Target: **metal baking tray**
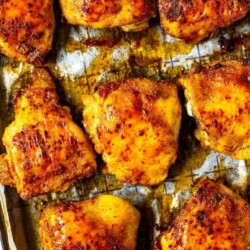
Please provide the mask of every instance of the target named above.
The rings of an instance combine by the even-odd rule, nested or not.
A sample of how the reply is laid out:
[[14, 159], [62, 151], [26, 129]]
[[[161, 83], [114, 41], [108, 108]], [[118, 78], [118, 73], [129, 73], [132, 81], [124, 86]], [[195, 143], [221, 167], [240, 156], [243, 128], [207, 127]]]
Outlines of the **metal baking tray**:
[[[76, 26], [70, 26], [64, 21], [58, 21], [53, 49], [48, 58], [46, 66], [55, 78], [62, 103], [67, 104], [71, 109], [75, 120], [80, 126], [82, 113], [81, 94], [92, 93], [103, 83], [109, 81], [116, 81], [132, 77], [145, 77], [155, 79], [166, 79], [174, 82], [179, 77], [188, 72], [193, 65], [202, 65], [214, 60], [243, 59], [250, 64], [250, 20], [248, 15], [244, 20], [240, 21], [226, 29], [219, 30], [217, 35], [198, 44], [186, 44], [163, 33], [158, 20], [153, 20], [149, 29], [138, 33], [125, 33], [118, 29], [108, 29], [98, 30]], [[120, 183], [112, 176], [99, 172], [91, 178], [81, 181], [64, 193], [53, 193], [33, 198], [27, 201], [21, 201], [14, 189], [0, 185], [0, 200], [1, 204], [0, 217], [0, 249], [11, 250], [32, 250], [41, 249], [38, 234], [38, 222], [41, 209], [48, 204], [59, 204], [66, 201], [86, 199], [102, 193], [112, 193], [125, 198], [137, 207], [141, 213], [142, 218], [139, 230], [137, 249], [142, 250], [152, 248], [155, 237], [159, 234], [159, 230], [167, 227], [191, 195], [198, 180], [206, 176], [215, 179], [221, 179], [244, 198], [249, 200], [250, 173], [250, 162], [234, 160], [227, 156], [202, 148], [193, 135], [195, 124], [194, 120], [186, 114], [183, 93], [180, 88], [180, 97], [183, 107], [183, 118], [179, 141], [179, 149], [177, 162], [171, 167], [168, 178], [160, 185], [152, 187], [134, 186]], [[19, 87], [15, 81], [21, 77], [25, 80], [25, 74], [33, 67], [24, 63], [17, 63], [6, 57], [0, 55], [0, 137], [2, 137], [4, 129], [13, 119], [13, 108], [11, 104], [12, 93]], [[0, 144], [0, 149], [3, 153], [5, 148]], [[99, 156], [98, 162], [103, 164]]]

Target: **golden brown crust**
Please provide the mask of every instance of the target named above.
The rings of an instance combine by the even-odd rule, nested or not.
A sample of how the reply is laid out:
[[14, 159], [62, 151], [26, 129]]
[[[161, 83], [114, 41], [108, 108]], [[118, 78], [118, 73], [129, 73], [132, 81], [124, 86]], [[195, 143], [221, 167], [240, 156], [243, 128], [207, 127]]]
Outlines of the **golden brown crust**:
[[2, 183], [4, 185], [15, 186], [14, 184], [14, 180], [11, 174], [9, 165], [8, 161], [6, 157], [6, 154], [2, 154], [1, 156], [0, 154], [0, 183]]
[[58, 190], [63, 191], [73, 184], [75, 180], [90, 176], [95, 172], [96, 168], [95, 156], [90, 144], [81, 130], [72, 120], [69, 109], [60, 105], [54, 84], [49, 74], [43, 69], [36, 69], [31, 76], [30, 83], [15, 100], [16, 104], [15, 109], [15, 121], [10, 124], [6, 129], [3, 138], [3, 142], [7, 151], [6, 159], [8, 160], [9, 170], [19, 193], [23, 199], [27, 199], [36, 195]]
[[90, 250], [107, 249], [134, 250], [136, 246], [137, 231], [139, 226], [140, 216], [139, 212], [130, 204], [126, 201], [116, 196], [110, 195], [103, 195], [84, 201], [67, 203], [56, 207], [50, 206], [45, 209], [42, 214], [40, 220], [39, 232], [42, 246], [44, 250], [67, 249], [86, 249]]
[[196, 119], [199, 130], [198, 137], [204, 147], [208, 147], [216, 151], [227, 154], [237, 159], [250, 159], [250, 128], [249, 124], [250, 114], [250, 67], [239, 61], [219, 61], [208, 65], [195, 72], [191, 72], [186, 78], [179, 79], [185, 90], [185, 94], [191, 107], [193, 115]]
[[180, 1], [159, 0], [159, 4], [161, 23], [166, 32], [175, 37], [180, 38], [188, 42], [194, 42], [196, 43], [208, 36], [217, 29], [221, 27], [225, 27], [240, 19], [244, 17], [250, 8], [250, 4], [249, 0], [244, 0], [240, 1], [236, 0], [205, 0], [178, 0]]
[[157, 184], [165, 179], [170, 165], [174, 163], [177, 155], [178, 139], [181, 117], [181, 109], [176, 86], [165, 82], [158, 82], [146, 79], [129, 79], [124, 81], [112, 83], [107, 83], [101, 86], [95, 94], [83, 96], [84, 110], [84, 124], [95, 146], [96, 151], [102, 155], [104, 160], [107, 164], [105, 171], [115, 175], [117, 179], [134, 184], [152, 185]]
[[55, 20], [53, 8], [53, 1], [47, 0], [40, 0], [36, 1], [30, 0], [24, 0], [20, 1], [12, 0], [5, 0], [0, 2], [0, 51], [4, 54], [16, 60], [31, 63], [39, 66], [42, 64], [45, 56], [52, 47], [54, 29], [55, 27]]
[[167, 231], [162, 233], [159, 238], [155, 250], [166, 250], [175, 249], [184, 250], [197, 249], [201, 250], [210, 249], [245, 250], [250, 248], [250, 205], [239, 196], [222, 184], [220, 183], [215, 184], [212, 180], [206, 179], [198, 183], [198, 191], [194, 194]]
[[[72, 24], [79, 24], [95, 28], [106, 28], [126, 25], [128, 24], [139, 23], [146, 20], [150, 19], [156, 15], [156, 2], [148, 0], [122, 0], [124, 1], [117, 0], [113, 1], [109, 0], [89, 0], [85, 1], [81, 0], [60, 0], [60, 4], [64, 15], [68, 22]], [[135, 26], [134, 28], [138, 30], [138, 27]], [[132, 27], [129, 29], [134, 29]]]

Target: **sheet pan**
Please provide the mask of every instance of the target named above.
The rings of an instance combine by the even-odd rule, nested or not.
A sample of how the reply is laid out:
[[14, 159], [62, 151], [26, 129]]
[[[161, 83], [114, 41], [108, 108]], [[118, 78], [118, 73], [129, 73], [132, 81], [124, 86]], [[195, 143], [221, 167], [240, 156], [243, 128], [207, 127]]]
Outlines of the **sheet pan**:
[[[226, 29], [220, 30], [215, 37], [207, 39], [197, 45], [188, 45], [163, 33], [156, 19], [148, 30], [137, 33], [125, 33], [118, 29], [97, 30], [69, 25], [65, 22], [59, 22], [56, 30], [54, 47], [48, 59], [47, 67], [56, 80], [58, 90], [62, 103], [69, 105], [76, 121], [81, 125], [81, 118], [82, 106], [80, 96], [84, 93], [93, 93], [103, 82], [120, 80], [132, 77], [143, 77], [173, 81], [187, 72], [195, 65], [202, 65], [210, 61], [222, 59], [243, 59], [250, 64], [250, 26], [249, 15], [245, 19]], [[183, 107], [183, 119], [179, 142], [179, 149], [177, 162], [171, 167], [168, 178], [161, 185], [153, 187], [135, 186], [119, 183], [113, 176], [103, 174], [99, 171], [96, 175], [89, 179], [79, 182], [65, 193], [53, 193], [33, 198], [27, 201], [21, 201], [14, 189], [0, 185], [0, 200], [1, 204], [0, 217], [0, 249], [11, 250], [33, 250], [40, 249], [39, 239], [37, 229], [40, 211], [48, 204], [59, 204], [66, 201], [86, 199], [102, 193], [112, 193], [127, 199], [140, 210], [142, 217], [139, 233], [137, 249], [151, 249], [155, 237], [159, 234], [159, 230], [167, 227], [191, 195], [198, 180], [207, 176], [214, 179], [219, 179], [224, 181], [244, 198], [249, 199], [250, 172], [249, 167], [249, 162], [234, 160], [227, 156], [201, 148], [199, 142], [194, 138], [193, 133], [195, 126], [194, 120], [185, 113], [185, 102], [182, 90], [179, 91]], [[11, 104], [11, 97], [14, 91], [22, 86], [15, 83], [20, 77], [24, 77], [26, 72], [31, 70], [32, 66], [22, 63], [17, 63], [6, 57], [0, 56], [0, 138], [2, 136], [4, 129], [13, 119], [13, 108]], [[4, 148], [1, 144], [1, 152], [4, 152]], [[98, 160], [102, 165], [100, 156]]]

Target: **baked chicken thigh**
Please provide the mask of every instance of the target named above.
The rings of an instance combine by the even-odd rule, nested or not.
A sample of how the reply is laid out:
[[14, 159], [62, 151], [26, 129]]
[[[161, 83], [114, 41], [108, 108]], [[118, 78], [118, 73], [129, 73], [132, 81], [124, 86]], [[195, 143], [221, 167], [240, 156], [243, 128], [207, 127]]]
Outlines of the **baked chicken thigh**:
[[191, 198], [174, 221], [167, 231], [163, 232], [159, 237], [156, 245], [155, 250], [172, 250], [170, 249], [187, 250], [193, 249], [200, 250], [212, 249], [221, 250], [225, 249], [230, 250], [246, 250], [250, 248], [250, 205], [244, 200], [221, 183], [216, 184], [211, 180], [207, 179], [202, 181], [198, 185], [198, 190]]
[[35, 0], [37, 1], [29, 0], [5, 0], [0, 2], [0, 52], [13, 59], [38, 65], [42, 64], [45, 56], [52, 46], [54, 29], [55, 27], [55, 19], [53, 9], [53, 0]]
[[107, 28], [120, 26], [125, 31], [138, 31], [147, 28], [149, 19], [156, 16], [156, 0], [122, 0], [124, 1], [116, 0], [60, 0], [61, 8], [65, 17], [70, 24], [78, 25], [82, 25], [94, 28]]
[[179, 1], [171, 0], [159, 0], [159, 7], [161, 24], [164, 30], [168, 33], [174, 37], [182, 39], [187, 42], [191, 42], [196, 43], [200, 41], [211, 34], [217, 29], [221, 27], [225, 27], [230, 25], [236, 21], [243, 18], [246, 15], [250, 8], [250, 1], [248, 0], [201, 0], [177, 0]]
[[250, 76], [250, 67], [239, 61], [233, 60], [231, 61], [225, 61], [215, 62], [197, 70], [192, 72], [185, 78], [180, 79], [180, 83], [185, 89], [185, 95], [188, 101], [188, 106], [191, 110], [192, 114], [196, 119], [199, 131], [196, 134], [202, 145], [211, 149], [231, 156], [236, 159], [250, 159]]
[[115, 175], [118, 180], [132, 184], [153, 185], [160, 183], [167, 177], [169, 167], [175, 162], [177, 156], [178, 140], [181, 118], [181, 109], [176, 86], [165, 82], [157, 82], [152, 80], [136, 78], [102, 85], [94, 95], [84, 95], [82, 98], [85, 108], [83, 113], [84, 121], [84, 125], [92, 140], [98, 153], [102, 155], [106, 164], [104, 171]]
[[91, 145], [83, 132], [72, 120], [69, 109], [60, 105], [54, 84], [51, 77], [45, 69], [36, 69], [31, 75], [30, 81], [28, 85], [15, 99], [15, 119], [6, 129], [3, 138], [3, 142], [8, 153], [0, 156], [0, 182], [6, 185], [15, 186], [22, 199], [27, 199], [34, 196], [57, 190], [64, 191], [76, 180], [91, 176], [95, 172], [96, 168], [95, 155]]
[[40, 219], [39, 233], [42, 247], [45, 250], [73, 249], [104, 250], [120, 249], [125, 250], [134, 250], [136, 246], [137, 233], [140, 219], [140, 214], [130, 203], [114, 195], [101, 195], [85, 201], [67, 203], [56, 207], [50, 206], [44, 209]]

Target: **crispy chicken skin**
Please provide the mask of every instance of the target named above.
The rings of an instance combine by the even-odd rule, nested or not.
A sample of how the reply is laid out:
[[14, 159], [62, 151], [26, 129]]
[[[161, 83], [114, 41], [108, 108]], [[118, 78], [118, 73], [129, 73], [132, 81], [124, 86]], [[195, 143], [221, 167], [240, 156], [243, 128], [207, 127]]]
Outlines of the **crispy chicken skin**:
[[243, 18], [247, 13], [250, 7], [250, 0], [187, 0], [177, 0], [179, 1], [171, 0], [159, 0], [159, 7], [161, 24], [164, 30], [168, 33], [174, 37], [182, 39], [187, 42], [191, 42], [196, 43], [200, 41], [214, 32], [221, 27], [225, 27], [230, 25], [236, 21]]
[[47, 52], [52, 48], [53, 36], [55, 25], [55, 19], [53, 9], [53, 0], [35, 0], [37, 1], [29, 0], [4, 0], [0, 2], [0, 51], [7, 56], [19, 61], [26, 62], [37, 65], [41, 65]]
[[157, 82], [152, 80], [136, 78], [102, 85], [94, 95], [84, 95], [82, 98], [85, 108], [83, 114], [85, 127], [91, 138], [95, 146], [96, 151], [103, 156], [103, 159], [106, 163], [104, 171], [115, 175], [118, 180], [132, 184], [153, 185], [160, 183], [166, 178], [170, 165], [174, 163], [177, 156], [178, 140], [181, 118], [181, 109], [176, 86], [165, 82]]
[[67, 203], [56, 207], [50, 206], [44, 209], [40, 219], [39, 233], [43, 250], [59, 250], [63, 249], [67, 250], [72, 249], [105, 250], [119, 249], [124, 250], [134, 250], [136, 246], [137, 233], [140, 219], [140, 214], [130, 203], [123, 199], [113, 195], [101, 195], [85, 201]]
[[82, 25], [94, 28], [107, 28], [119, 26], [123, 26], [122, 27], [124, 31], [138, 31], [144, 29], [148, 27], [148, 20], [156, 15], [156, 0], [60, 0], [61, 8], [65, 17], [69, 23], [76, 25]]
[[34, 196], [56, 190], [63, 191], [67, 189], [75, 180], [90, 176], [95, 172], [96, 168], [95, 155], [91, 145], [81, 129], [73, 122], [69, 109], [60, 105], [54, 84], [50, 75], [43, 69], [36, 69], [31, 75], [30, 83], [15, 99], [15, 119], [6, 129], [3, 138], [3, 144], [5, 145], [7, 153], [0, 156], [0, 182], [6, 185], [16, 186], [18, 192], [23, 199], [27, 199]]
[[225, 61], [215, 62], [197, 70], [192, 72], [185, 78], [180, 79], [180, 83], [185, 89], [185, 95], [188, 101], [188, 105], [191, 109], [193, 115], [196, 119], [199, 130], [196, 137], [201, 141], [202, 146], [207, 147], [211, 149], [231, 156], [236, 159], [250, 159], [250, 126], [249, 122], [250, 118], [250, 66], [245, 66], [243, 62], [231, 60], [233, 61]]
[[155, 246], [155, 250], [168, 250], [172, 249], [185, 250], [189, 250], [193, 249], [200, 250], [225, 250], [223, 249], [232, 250], [245, 250], [250, 249], [250, 205], [238, 195], [219, 182], [216, 185], [212, 180], [206, 179], [198, 183], [198, 190], [192, 197], [168, 229], [160, 235]]

